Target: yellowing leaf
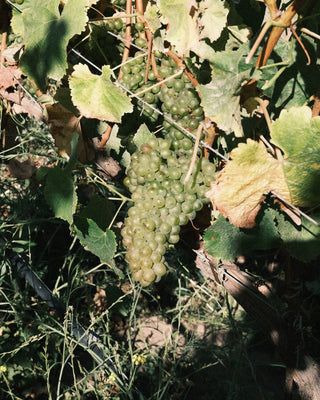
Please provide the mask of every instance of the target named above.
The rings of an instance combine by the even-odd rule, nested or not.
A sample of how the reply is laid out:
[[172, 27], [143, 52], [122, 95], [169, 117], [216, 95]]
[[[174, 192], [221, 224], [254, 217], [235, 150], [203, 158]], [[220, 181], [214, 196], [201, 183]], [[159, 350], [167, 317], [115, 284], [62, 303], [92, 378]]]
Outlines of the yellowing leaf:
[[179, 56], [185, 56], [190, 49], [196, 48], [200, 40], [198, 28], [196, 22], [197, 13], [191, 1], [189, 0], [158, 0], [158, 6], [163, 17], [166, 23], [168, 23], [168, 29], [166, 35], [166, 40], [176, 47], [175, 49]]
[[227, 17], [229, 12], [228, 5], [224, 2], [213, 0], [205, 0], [200, 3], [200, 10], [202, 13], [202, 17], [200, 23], [203, 28], [201, 32], [201, 37], [204, 38], [208, 37], [212, 42], [216, 40], [220, 37], [222, 31], [226, 25], [227, 21]]
[[144, 17], [148, 25], [148, 26], [152, 33], [153, 33], [162, 26], [161, 25], [158, 15], [157, 7], [156, 5], [152, 5], [150, 4], [152, 3], [148, 2], [145, 12]]
[[271, 132], [272, 142], [281, 147], [285, 154], [283, 165], [293, 204], [300, 207], [312, 207], [320, 204], [320, 116], [312, 118], [312, 113], [309, 107], [304, 106], [302, 107], [293, 107], [288, 110], [283, 110], [280, 114], [279, 118], [271, 125]]
[[276, 192], [289, 202], [290, 197], [283, 170], [282, 163], [268, 154], [266, 149], [262, 143], [258, 143], [248, 138], [247, 143], [242, 143], [235, 149], [230, 154], [231, 159], [220, 174], [215, 182], [211, 183], [211, 190], [207, 193], [207, 197], [212, 201], [214, 207], [223, 215], [228, 218], [230, 222], [236, 226], [246, 228], [252, 228], [255, 224], [255, 218], [260, 208], [260, 204], [264, 199], [264, 195], [272, 190]]
[[124, 113], [132, 112], [133, 108], [131, 101], [116, 85], [112, 83], [110, 79], [112, 72], [109, 66], [102, 66], [102, 75], [98, 75], [92, 74], [87, 66], [83, 64], [79, 64], [74, 67], [74, 71], [69, 80], [72, 100], [82, 115], [88, 118], [94, 118], [111, 122], [121, 122], [121, 118]]

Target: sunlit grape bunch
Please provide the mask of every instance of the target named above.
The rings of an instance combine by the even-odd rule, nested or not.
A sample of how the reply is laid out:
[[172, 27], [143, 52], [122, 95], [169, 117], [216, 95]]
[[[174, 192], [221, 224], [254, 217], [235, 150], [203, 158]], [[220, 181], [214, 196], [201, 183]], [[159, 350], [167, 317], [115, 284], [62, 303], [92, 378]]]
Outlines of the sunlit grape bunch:
[[[129, 210], [121, 231], [123, 242], [127, 249], [126, 256], [133, 279], [140, 282], [142, 286], [146, 286], [155, 281], [159, 280], [166, 272], [164, 255], [170, 244], [176, 244], [179, 240], [180, 227], [193, 220], [197, 213], [208, 200], [205, 196], [210, 187], [210, 182], [214, 180], [215, 166], [205, 158], [198, 158], [194, 166], [190, 179], [185, 183], [185, 178], [189, 169], [191, 158], [189, 144], [190, 139], [184, 138], [175, 141], [175, 146], [172, 140], [153, 137], [140, 149], [132, 155], [130, 165], [124, 183], [132, 193], [133, 206]], [[187, 149], [181, 148], [183, 143]]]

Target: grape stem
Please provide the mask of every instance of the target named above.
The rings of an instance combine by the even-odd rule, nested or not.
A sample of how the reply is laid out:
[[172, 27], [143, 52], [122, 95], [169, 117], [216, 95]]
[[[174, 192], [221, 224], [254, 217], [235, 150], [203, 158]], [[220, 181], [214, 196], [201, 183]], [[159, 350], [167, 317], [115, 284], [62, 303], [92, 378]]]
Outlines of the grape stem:
[[310, 57], [306, 49], [296, 32], [296, 30], [294, 26], [290, 22], [290, 28], [293, 34], [297, 40], [303, 50], [306, 55], [307, 59], [307, 65], [310, 65], [311, 62]]
[[[126, 23], [125, 40], [127, 41], [124, 48], [122, 59], [122, 64], [126, 61], [129, 55], [131, 45], [127, 42], [132, 42], [131, 33], [131, 19], [130, 17], [126, 17]], [[132, 9], [132, 0], [127, 0], [126, 5], [126, 14], [130, 16]], [[123, 75], [123, 73], [122, 68], [120, 68], [118, 78], [119, 80]]]
[[[136, 8], [139, 14], [142, 15], [144, 14], [144, 9], [143, 0], [136, 0]], [[139, 37], [141, 37], [145, 39], [146, 39], [146, 35], [145, 32], [139, 32]], [[138, 20], [142, 22], [142, 18], [138, 18]]]
[[145, 82], [146, 85], [148, 81], [148, 77], [150, 64], [152, 53], [152, 36], [151, 39], [148, 38], [148, 53], [146, 65]]
[[317, 34], [313, 32], [306, 28], [301, 28], [301, 32], [302, 32], [319, 40], [320, 40], [320, 35]]
[[98, 175], [92, 171], [90, 169], [86, 168], [86, 172], [89, 178], [91, 178], [93, 183], [94, 183], [98, 182], [104, 186], [111, 192], [119, 196], [119, 198], [123, 201], [131, 201], [131, 199], [126, 196], [122, 194], [114, 188], [114, 186], [108, 184]]
[[258, 68], [262, 66], [266, 65], [267, 61], [269, 58], [276, 44], [280, 38], [285, 28], [290, 26], [292, 19], [300, 9], [306, 2], [306, 0], [295, 0], [286, 10], [281, 16], [280, 20], [273, 24], [273, 28], [262, 50], [259, 55], [255, 65]]
[[195, 88], [200, 85], [198, 81], [194, 76], [186, 67], [182, 59], [180, 58], [174, 53], [169, 49], [166, 52], [167, 56], [174, 60], [177, 65], [179, 69], [183, 68], [184, 72], [191, 82]]
[[110, 136], [113, 126], [113, 124], [111, 123], [109, 123], [105, 131], [102, 136], [101, 140], [98, 146], [98, 149], [102, 149], [104, 148], [107, 141], [109, 140]]
[[186, 184], [189, 180], [191, 176], [193, 169], [194, 166], [196, 161], [197, 155], [198, 150], [203, 126], [201, 123], [198, 127], [196, 135], [196, 138], [194, 146], [193, 153], [190, 164], [189, 169], [184, 180], [184, 184]]
[[271, 132], [271, 125], [272, 125], [270, 117], [268, 111], [266, 107], [265, 101], [258, 97], [254, 97], [254, 101], [255, 99], [259, 104], [262, 111], [265, 117], [266, 122], [268, 127], [269, 132]]
[[320, 90], [319, 90], [316, 95], [313, 96], [314, 102], [312, 110], [312, 117], [318, 116], [320, 112]]

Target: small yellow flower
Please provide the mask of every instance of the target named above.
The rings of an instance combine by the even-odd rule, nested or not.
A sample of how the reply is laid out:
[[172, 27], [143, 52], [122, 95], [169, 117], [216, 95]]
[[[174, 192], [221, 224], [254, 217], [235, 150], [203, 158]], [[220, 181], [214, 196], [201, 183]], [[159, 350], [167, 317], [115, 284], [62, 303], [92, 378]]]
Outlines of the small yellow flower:
[[147, 356], [144, 354], [135, 355], [137, 354], [133, 355], [132, 359], [133, 363], [137, 366], [141, 364], [142, 365], [146, 362]]
[[112, 384], [114, 384], [116, 380], [116, 375], [113, 373], [111, 373], [108, 378], [107, 381], [107, 383]]
[[3, 365], [1, 366], [0, 367], [0, 374], [3, 373], [5, 373], [7, 371], [7, 367]]

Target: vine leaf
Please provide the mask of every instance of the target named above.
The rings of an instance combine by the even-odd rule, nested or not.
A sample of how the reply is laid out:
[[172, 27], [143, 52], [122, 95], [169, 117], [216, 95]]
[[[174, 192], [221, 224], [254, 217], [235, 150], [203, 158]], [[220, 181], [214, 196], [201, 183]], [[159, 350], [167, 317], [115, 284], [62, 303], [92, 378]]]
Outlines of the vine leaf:
[[21, 59], [20, 65], [23, 71], [30, 79], [34, 81], [39, 88], [44, 91], [47, 85], [47, 77], [52, 78], [58, 81], [63, 77], [67, 68], [67, 46], [71, 38], [76, 35], [81, 33], [84, 29], [88, 19], [87, 14], [87, 8], [97, 1], [85, 0], [69, 0], [65, 5], [61, 13], [59, 12], [60, 0], [52, 0], [48, 1], [40, 0], [34, 0], [30, 6], [24, 8], [22, 15], [14, 14], [12, 25], [14, 32], [20, 34], [23, 38], [26, 48], [25, 52]]
[[138, 148], [139, 148], [143, 145], [148, 142], [148, 141], [153, 135], [148, 128], [146, 124], [143, 123], [138, 129], [135, 135], [134, 136], [133, 141]]
[[283, 167], [288, 185], [292, 204], [302, 207], [312, 207], [320, 204], [320, 116], [312, 118], [312, 111], [308, 106], [302, 107], [293, 107], [288, 110], [282, 110], [279, 117], [271, 126], [271, 132], [272, 142], [282, 149], [284, 153]]
[[93, 154], [87, 146], [83, 136], [79, 118], [60, 104], [61, 103], [55, 103], [46, 105], [46, 110], [48, 117], [48, 123], [50, 127], [50, 132], [54, 139], [57, 148], [60, 155], [66, 158], [70, 157], [71, 151], [72, 136], [76, 133], [78, 136], [78, 144], [77, 146], [78, 158], [80, 162], [85, 163], [90, 159], [93, 160]]
[[224, 2], [218, 2], [215, 0], [206, 0], [200, 3], [199, 10], [201, 12], [202, 16], [200, 20], [201, 30], [201, 38], [209, 38], [211, 42], [217, 40], [220, 36], [222, 31], [225, 27], [227, 23], [227, 18], [229, 11], [228, 5]]
[[47, 202], [52, 209], [56, 217], [65, 220], [71, 225], [73, 221], [73, 215], [76, 209], [77, 201], [77, 195], [75, 189], [71, 170], [61, 168], [56, 166], [57, 167], [51, 168], [46, 167], [38, 169], [37, 177], [40, 182], [45, 180], [44, 196]]
[[161, 28], [161, 24], [159, 19], [157, 6], [155, 5], [151, 5], [151, 2], [148, 2], [144, 15], [144, 17], [148, 25], [148, 28], [152, 31], [150, 32], [155, 33], [156, 31], [157, 30]]
[[[320, 227], [302, 217], [300, 226], [296, 226], [286, 219], [284, 215], [280, 215], [277, 219], [277, 228], [286, 249], [291, 256], [303, 262], [309, 262], [320, 255]], [[319, 223], [320, 221], [320, 214], [311, 216]]]
[[102, 67], [102, 75], [98, 75], [92, 74], [87, 66], [83, 64], [78, 64], [74, 66], [74, 71], [69, 80], [71, 90], [71, 94], [73, 102], [79, 110], [82, 115], [88, 118], [94, 118], [107, 121], [120, 123], [122, 115], [125, 113], [132, 112], [133, 108], [131, 101], [110, 79], [112, 72], [109, 66], [106, 65]]
[[208, 117], [216, 123], [218, 127], [228, 133], [234, 132], [237, 137], [243, 136], [243, 131], [241, 123], [240, 106], [240, 94], [242, 86], [251, 79], [258, 79], [262, 72], [257, 70], [252, 74], [251, 72], [252, 66], [249, 66], [244, 63], [243, 56], [248, 52], [248, 45], [245, 44], [236, 51], [225, 51], [214, 53], [209, 60], [212, 70], [212, 78], [211, 82], [205, 85], [199, 85], [196, 89], [200, 92], [201, 98], [201, 104], [204, 109], [206, 117]]
[[116, 249], [115, 233], [108, 229], [104, 230], [99, 227], [96, 222], [89, 218], [87, 220], [87, 229], [80, 230], [76, 225], [75, 228], [76, 232], [79, 239], [84, 248], [92, 253], [98, 257], [99, 257], [100, 261], [109, 265], [113, 267], [114, 263], [113, 259]]
[[93, 220], [102, 230], [106, 230], [111, 222], [113, 218], [114, 214], [114, 205], [109, 199], [103, 198], [97, 195], [93, 195], [90, 200], [88, 204], [81, 210], [79, 214], [75, 216], [74, 222], [78, 229], [79, 229], [83, 232], [87, 232], [87, 219]]
[[231, 223], [238, 227], [251, 228], [255, 225], [255, 218], [265, 197], [264, 194], [274, 191], [290, 202], [290, 195], [283, 169], [282, 163], [268, 154], [267, 150], [262, 143], [258, 143], [248, 138], [247, 143], [242, 143], [230, 153], [231, 161], [228, 162], [215, 181], [211, 183], [211, 189], [206, 195], [212, 202], [214, 207], [223, 215], [228, 218]]
[[164, 23], [168, 24], [168, 28], [166, 34], [166, 40], [170, 43], [175, 46], [175, 49], [178, 55], [183, 57], [188, 54], [189, 50], [196, 48], [200, 40], [200, 36], [197, 24], [197, 13], [194, 7], [195, 2], [187, 0], [158, 0], [158, 6]]
[[280, 214], [272, 209], [266, 209], [258, 226], [248, 230], [243, 230], [231, 224], [221, 214], [217, 219], [212, 226], [207, 229], [204, 236], [204, 243], [206, 251], [212, 256], [227, 261], [232, 261], [236, 258], [242, 255], [248, 254], [255, 250], [265, 250], [278, 247], [281, 245], [281, 240], [275, 224], [275, 218]]

